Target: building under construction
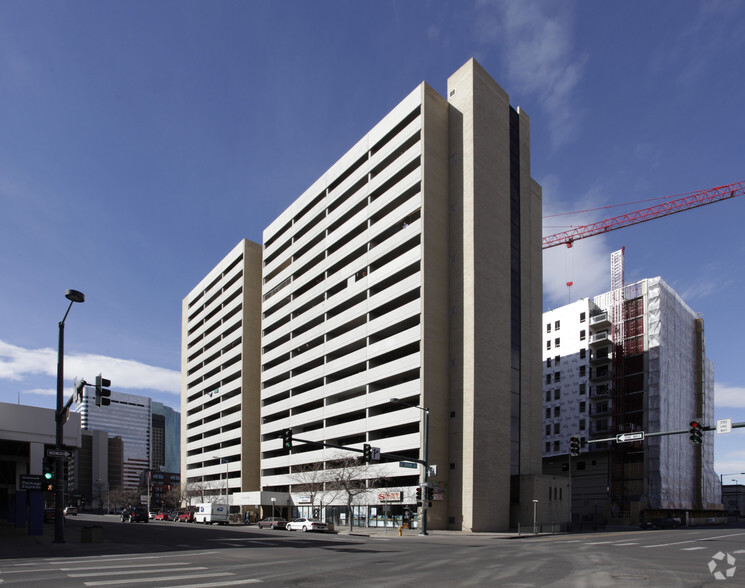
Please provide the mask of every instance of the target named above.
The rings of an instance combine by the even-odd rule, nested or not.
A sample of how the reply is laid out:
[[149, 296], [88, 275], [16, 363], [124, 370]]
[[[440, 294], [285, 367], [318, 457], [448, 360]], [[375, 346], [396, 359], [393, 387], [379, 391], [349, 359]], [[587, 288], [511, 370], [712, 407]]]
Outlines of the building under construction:
[[[712, 434], [704, 434], [702, 444], [691, 443], [687, 430], [694, 419], [705, 425], [713, 424], [714, 412], [713, 364], [706, 357], [703, 321], [662, 278], [645, 279], [626, 286], [623, 280], [623, 250], [611, 256], [612, 289], [592, 299], [586, 298], [544, 314], [543, 376], [544, 380], [544, 473], [567, 472], [571, 466], [573, 522], [609, 522], [617, 524], [635, 524], [652, 512], [680, 518], [703, 516], [703, 512], [721, 508], [721, 489], [713, 465], [714, 451]], [[568, 458], [571, 437], [580, 437], [582, 448], [579, 457]], [[631, 433], [629, 442], [600, 441]], [[647, 434], [686, 430], [683, 434], [651, 436]]]

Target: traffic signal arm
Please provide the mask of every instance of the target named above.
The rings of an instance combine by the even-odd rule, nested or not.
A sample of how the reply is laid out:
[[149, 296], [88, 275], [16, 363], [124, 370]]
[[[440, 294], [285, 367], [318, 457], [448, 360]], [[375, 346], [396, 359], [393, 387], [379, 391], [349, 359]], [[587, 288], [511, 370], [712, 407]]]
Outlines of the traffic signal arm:
[[[690, 428], [685, 429], [649, 433], [645, 432], [644, 435], [645, 438], [652, 437], [685, 434], [690, 434]], [[615, 441], [616, 437], [608, 437], [610, 438], [592, 439], [588, 439], [585, 443], [597, 443], [611, 441]], [[700, 429], [702, 432], [709, 431], [716, 431], [716, 426], [701, 426]], [[733, 423], [731, 428], [741, 428], [745, 427], [745, 422], [741, 422], [737, 423]]]

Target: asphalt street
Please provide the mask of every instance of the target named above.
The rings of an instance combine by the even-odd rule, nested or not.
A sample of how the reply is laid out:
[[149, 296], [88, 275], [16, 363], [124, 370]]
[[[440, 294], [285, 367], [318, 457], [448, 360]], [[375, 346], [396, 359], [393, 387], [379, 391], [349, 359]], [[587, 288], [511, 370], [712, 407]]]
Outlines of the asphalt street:
[[511, 534], [476, 534], [436, 531], [425, 537], [409, 530], [400, 537], [394, 529], [327, 534], [261, 530], [253, 526], [207, 526], [173, 522], [121, 523], [114, 517], [83, 515], [67, 519], [64, 544], [54, 543], [52, 524], [42, 536], [32, 536], [3, 522], [0, 526], [0, 585], [4, 586], [140, 586], [194, 588], [264, 584], [271, 586], [530, 586], [582, 587], [657, 586], [673, 587], [745, 586], [745, 569], [738, 571], [737, 560], [745, 561], [745, 527], [720, 527], [665, 530], [622, 530], [599, 533], [526, 536]]

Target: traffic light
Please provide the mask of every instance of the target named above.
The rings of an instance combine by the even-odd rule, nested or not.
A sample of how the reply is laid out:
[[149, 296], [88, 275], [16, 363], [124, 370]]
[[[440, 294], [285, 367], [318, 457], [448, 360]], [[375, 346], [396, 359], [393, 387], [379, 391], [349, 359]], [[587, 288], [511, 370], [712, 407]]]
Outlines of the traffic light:
[[55, 472], [56, 460], [51, 458], [45, 458], [43, 463], [42, 486], [42, 490], [52, 492], [54, 491], [55, 476]]
[[97, 406], [106, 406], [110, 405], [110, 400], [111, 390], [106, 387], [111, 386], [111, 382], [109, 379], [103, 378], [101, 374], [96, 376], [95, 391], [95, 402]]
[[285, 429], [282, 434], [283, 440], [283, 448], [288, 450], [292, 450], [293, 436], [292, 429]]
[[372, 449], [371, 445], [367, 444], [363, 444], [363, 461], [366, 463], [370, 463], [372, 460]]
[[417, 505], [421, 505], [422, 497], [422, 488], [421, 486], [417, 486], [416, 491], [416, 497]]
[[689, 437], [692, 442], [696, 444], [702, 444], [703, 438], [702, 440], [703, 429], [702, 425], [698, 421], [694, 420], [690, 422], [690, 435]]
[[570, 437], [570, 456], [576, 457], [580, 455], [580, 441], [578, 437]]
[[432, 486], [428, 486], [425, 488], [426, 494], [426, 500], [430, 501], [433, 500], [434, 496], [434, 489]]

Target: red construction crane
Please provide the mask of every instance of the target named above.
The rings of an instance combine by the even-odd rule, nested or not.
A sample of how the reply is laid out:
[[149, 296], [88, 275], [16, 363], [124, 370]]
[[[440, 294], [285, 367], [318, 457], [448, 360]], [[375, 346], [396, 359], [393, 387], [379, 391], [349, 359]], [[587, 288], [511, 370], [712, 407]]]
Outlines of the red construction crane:
[[671, 200], [661, 204], [590, 224], [576, 227], [570, 230], [543, 237], [543, 250], [565, 243], [569, 248], [574, 241], [626, 227], [705, 205], [739, 196], [745, 194], [745, 182], [738, 182], [732, 184], [698, 191], [682, 198]]

